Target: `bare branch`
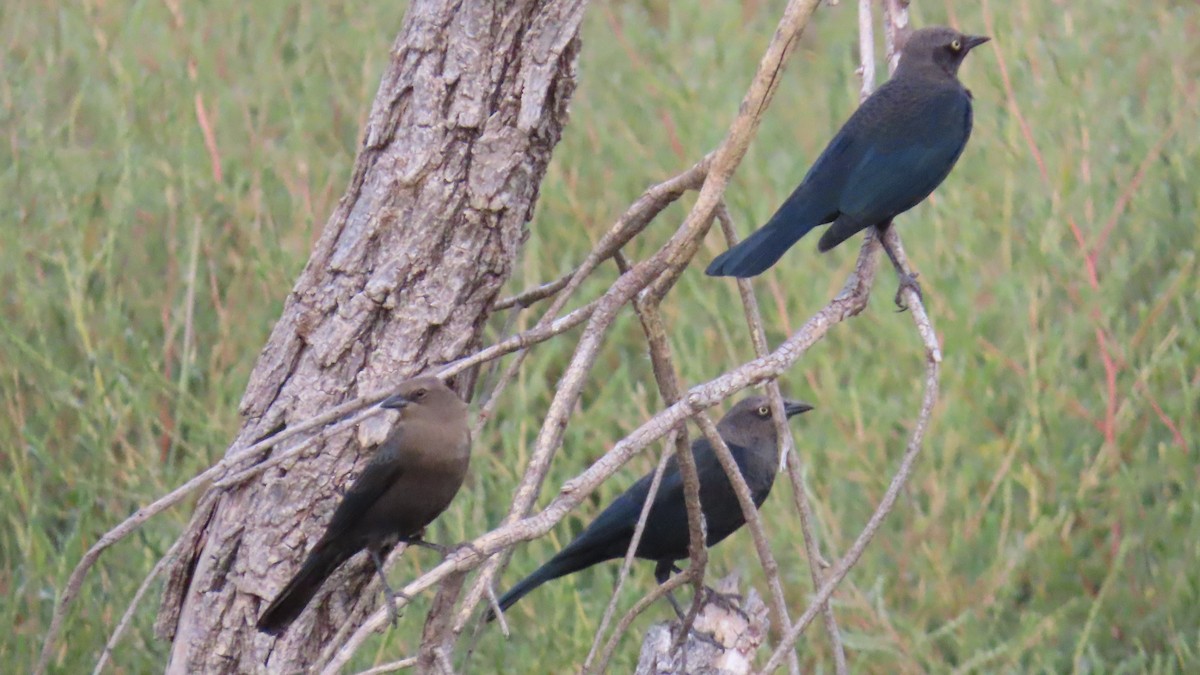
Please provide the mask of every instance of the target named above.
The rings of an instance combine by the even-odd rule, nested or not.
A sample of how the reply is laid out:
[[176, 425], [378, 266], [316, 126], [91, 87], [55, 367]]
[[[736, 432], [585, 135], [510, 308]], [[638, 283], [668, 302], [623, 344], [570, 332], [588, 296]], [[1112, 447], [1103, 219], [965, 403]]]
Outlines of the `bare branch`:
[[937, 397], [941, 355], [936, 340], [936, 334], [916, 293], [906, 287], [906, 299], [926, 349], [926, 369], [925, 390], [919, 414], [900, 465], [881, 501], [865, 527], [846, 554], [833, 569], [805, 612], [797, 621], [760, 672], [769, 674], [780, 666], [785, 655], [793, 652], [792, 646], [812, 620], [821, 606], [827, 602], [841, 581], [858, 560], [895, 504], [896, 499], [906, 483], [922, 447], [923, 441]]
[[[736, 462], [723, 438], [719, 434], [717, 428], [707, 413], [701, 412], [696, 416], [696, 420], [713, 449], [716, 457], [724, 470], [733, 488], [752, 538], [771, 593], [770, 607], [784, 635], [791, 626], [777, 564], [770, 547], [770, 543], [763, 527], [748, 484], [737, 467]], [[794, 670], [799, 671], [798, 662], [794, 664]]]
[[[626, 212], [579, 267], [565, 292], [557, 298], [538, 325], [546, 323], [564, 306], [570, 295], [582, 281], [583, 277], [606, 259], [616, 254], [620, 246], [627, 241], [626, 234], [632, 230], [640, 231], [657, 215], [686, 191], [697, 186], [701, 180], [706, 179], [711, 161], [711, 153], [685, 172], [648, 190]], [[504, 522], [509, 523], [528, 512], [549, 466], [549, 461], [558, 441], [549, 446], [542, 440], [551, 424], [549, 416], [543, 424], [533, 455], [519, 486], [512, 506]], [[455, 623], [454, 634], [461, 634], [477, 605], [507, 561], [507, 556], [500, 556], [486, 567], [468, 592]], [[611, 289], [606, 295], [590, 304], [597, 308], [606, 303], [612, 308], [607, 323], [611, 321], [623, 300], [613, 306]], [[555, 400], [561, 408], [574, 406], [560, 400], [556, 394]], [[595, 312], [589, 312], [589, 328], [595, 324]], [[574, 377], [581, 382], [582, 376], [577, 367]], [[565, 413], [560, 413], [564, 429]], [[510, 372], [515, 372], [515, 365], [510, 368]]]
[[102, 672], [118, 642], [131, 623], [136, 610], [145, 594], [153, 582], [162, 572], [180, 548], [183, 540], [179, 538], [158, 561], [140, 585], [105, 646], [93, 670], [93, 675], [98, 675]]
[[651, 605], [677, 588], [690, 581], [689, 575], [685, 573], [672, 577], [665, 583], [657, 586], [648, 594], [639, 599], [622, 618], [606, 643], [597, 663], [597, 668], [594, 672], [603, 672], [610, 661], [621, 636], [626, 633], [634, 620]]
[[[616, 583], [599, 625], [595, 632], [592, 645], [581, 669], [582, 673], [603, 672], [607, 664], [601, 663], [598, 668], [593, 668], [593, 664], [601, 645], [602, 637], [615, 613], [620, 591], [629, 574], [638, 544], [641, 540], [653, 501], [661, 484], [661, 480], [671, 456], [670, 452], [664, 450], [651, 480], [647, 499], [639, 515], [630, 544], [622, 563]], [[670, 443], [674, 443], [680, 432], [676, 429], [671, 435]]]
[[389, 673], [413, 667], [417, 664], [417, 657], [413, 656], [407, 658], [378, 666], [364, 671], [360, 671], [357, 675], [381, 675], [385, 673]]
[[[794, 440], [783, 406], [782, 397], [777, 380], [768, 381], [767, 389], [771, 402], [780, 450], [781, 467], [786, 465], [793, 488], [793, 502], [800, 515], [802, 533], [814, 588], [820, 588], [822, 581], [821, 567], [826, 564], [813, 530], [813, 515], [801, 467], [802, 460], [794, 447]], [[768, 353], [768, 344], [760, 310], [750, 282], [740, 278], [737, 283], [756, 356], [762, 357]], [[831, 603], [824, 606], [823, 616], [835, 658], [835, 672], [840, 675], [848, 672], [844, 648]], [[722, 205], [718, 212], [718, 218], [728, 243], [731, 248], [737, 243], [737, 236], [727, 209]]]
[[859, 42], [860, 64], [858, 71], [861, 79], [860, 100], [865, 100], [875, 88], [875, 71], [876, 73], [873, 29], [872, 0], [859, 0], [858, 9]]
[[[706, 525], [699, 498], [699, 479], [685, 426], [681, 426], [675, 436], [675, 454], [683, 484], [689, 536], [689, 576], [695, 588], [694, 600], [682, 623], [681, 636], [687, 634], [700, 608], [704, 576], [708, 560], [706, 541]], [[637, 295], [634, 300], [634, 307], [646, 337], [652, 363], [652, 369], [664, 404], [670, 405], [678, 401], [681, 395], [681, 389], [673, 362], [668, 336], [659, 308], [663, 296], [678, 277], [677, 273], [659, 277], [667, 282], [660, 292], [652, 288]], [[628, 266], [621, 257], [617, 262], [624, 268]]]
[[439, 665], [443, 672], [449, 674], [454, 670], [441, 663], [446, 660], [445, 649], [447, 642], [451, 640], [451, 621], [455, 604], [462, 590], [465, 579], [465, 572], [450, 576], [441, 583], [437, 594], [427, 615], [421, 639], [417, 661], [418, 673], [425, 673], [435, 671], [434, 665]]

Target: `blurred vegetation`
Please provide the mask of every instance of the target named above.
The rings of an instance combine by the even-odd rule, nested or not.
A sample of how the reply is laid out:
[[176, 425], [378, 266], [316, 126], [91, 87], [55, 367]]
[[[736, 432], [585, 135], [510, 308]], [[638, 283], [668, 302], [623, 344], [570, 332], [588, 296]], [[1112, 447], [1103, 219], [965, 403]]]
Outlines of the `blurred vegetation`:
[[[976, 132], [955, 173], [931, 200], [900, 220], [945, 349], [942, 394], [925, 452], [904, 499], [835, 598], [855, 671], [1196, 672], [1200, 669], [1200, 505], [1197, 489], [1200, 417], [1199, 114], [1200, 5], [1172, 0], [955, 4], [916, 2], [914, 24], [949, 23], [996, 38], [969, 58], [962, 74], [976, 99]], [[221, 456], [238, 423], [236, 408], [250, 370], [312, 243], [347, 182], [359, 131], [403, 15], [400, 3], [82, 2], [17, 0], [0, 5], [0, 195], [0, 483], [0, 622], [10, 626], [0, 645], [5, 671], [25, 672], [36, 657], [57, 590], [87, 547], [123, 517]], [[632, 198], [714, 148], [735, 112], [783, 2], [596, 2], [589, 8], [571, 123], [554, 158], [512, 291], [552, 278], [575, 265]], [[909, 318], [892, 311], [893, 275], [885, 268], [868, 312], [833, 331], [785, 377], [786, 390], [818, 407], [793, 423], [829, 554], [846, 550], [887, 485], [917, 406], [923, 357]], [[785, 73], [785, 82], [728, 194], [742, 234], [767, 219], [857, 102], [854, 2], [821, 8]], [[434, 530], [440, 540], [468, 539], [500, 521], [572, 342], [564, 338], [538, 347], [480, 439], [470, 485]], [[511, 641], [489, 629], [470, 664], [470, 671], [561, 672], [584, 657], [617, 571], [615, 564], [545, 586], [513, 609]], [[658, 407], [637, 322], [627, 314], [616, 327], [553, 469], [543, 500]], [[183, 506], [156, 519], [106, 554], [87, 580], [60, 642], [62, 671], [88, 670], [138, 585], [190, 516]], [[732, 283], [703, 277], [702, 264], [725, 247], [715, 233], [664, 308], [683, 377], [691, 384], [708, 379], [752, 355]], [[821, 257], [807, 239], [756, 284], [776, 343], [837, 291], [854, 260], [853, 244]], [[763, 509], [795, 612], [811, 590], [786, 484]], [[507, 583], [535, 567], [655, 459], [648, 452], [548, 538], [517, 549]], [[161, 669], [167, 649], [150, 630], [157, 602], [148, 598], [115, 658], [121, 673]], [[405, 622], [359, 654], [360, 667], [414, 653], [423, 598]], [[714, 550], [711, 572], [741, 571], [763, 587], [746, 533]], [[818, 624], [800, 645], [805, 670], [829, 671], [831, 657]], [[629, 253], [643, 257], [665, 240], [687, 204], [674, 207]], [[624, 593], [623, 608], [654, 582], [643, 564]], [[636, 633], [623, 644], [612, 672], [627, 672], [636, 657]], [[418, 552], [394, 574], [414, 575], [435, 560]], [[607, 267], [585, 290], [593, 298], [616, 274]], [[664, 603], [638, 625], [669, 616]]]

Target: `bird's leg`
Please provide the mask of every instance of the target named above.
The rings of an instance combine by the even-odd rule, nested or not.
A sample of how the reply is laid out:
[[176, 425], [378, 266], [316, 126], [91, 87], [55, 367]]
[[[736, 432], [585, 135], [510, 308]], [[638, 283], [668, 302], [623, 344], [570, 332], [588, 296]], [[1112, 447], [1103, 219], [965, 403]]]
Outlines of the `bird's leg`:
[[888, 220], [886, 224], [878, 226], [880, 242], [892, 263], [899, 279], [899, 286], [895, 296], [894, 301], [900, 312], [906, 311], [908, 307], [904, 302], [902, 296], [905, 288], [911, 289], [919, 299], [923, 301], [923, 293], [920, 285], [917, 280], [918, 273], [909, 271], [905, 260], [901, 259], [886, 235], [892, 221]]
[[436, 551], [444, 558], [449, 556], [458, 551], [464, 549], [468, 549], [473, 553], [482, 558], [488, 557], [471, 542], [465, 542], [455, 546], [450, 546], [434, 543], [422, 538], [423, 532], [419, 534], [411, 537], [400, 538], [399, 541], [411, 546], [417, 546]]
[[408, 603], [411, 599], [409, 596], [401, 592], [395, 591], [390, 585], [385, 573], [382, 557], [379, 550], [374, 547], [369, 547], [368, 550], [376, 568], [376, 570], [381, 581], [388, 606], [390, 619], [393, 626], [398, 625], [399, 613], [397, 609], [396, 597], [401, 597]]
[[[660, 585], [665, 584], [673, 572], [678, 573], [683, 572], [673, 561], [665, 560], [661, 560], [656, 563], [654, 574], [656, 582]], [[667, 591], [666, 596], [679, 620], [682, 624], [685, 618], [685, 614], [674, 595], [673, 591]]]
[[439, 544], [424, 539], [419, 535], [411, 537], [403, 537], [397, 540], [410, 546], [417, 546], [438, 552], [444, 557], [448, 556], [452, 552], [452, 547]]
[[[655, 566], [655, 579], [661, 585], [667, 581], [672, 573], [680, 573], [684, 572], [671, 560], [660, 560]], [[692, 625], [690, 632], [696, 639], [709, 644], [723, 651], [725, 647], [710, 633], [698, 630]], [[686, 615], [673, 592], [667, 591], [666, 597], [670, 603], [681, 625], [685, 622]]]

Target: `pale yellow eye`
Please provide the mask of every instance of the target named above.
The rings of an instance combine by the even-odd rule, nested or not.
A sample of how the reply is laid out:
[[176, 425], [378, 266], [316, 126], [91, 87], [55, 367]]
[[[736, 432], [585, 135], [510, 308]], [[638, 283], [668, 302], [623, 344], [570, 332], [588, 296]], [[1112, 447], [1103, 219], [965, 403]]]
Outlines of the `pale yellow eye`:
[[770, 408], [767, 406], [760, 406], [757, 411], [758, 415], [765, 418], [765, 417], [769, 416], [770, 412]]
[[951, 49], [955, 51], [960, 51], [962, 47], [962, 42], [958, 39], [954, 39], [950, 44]]

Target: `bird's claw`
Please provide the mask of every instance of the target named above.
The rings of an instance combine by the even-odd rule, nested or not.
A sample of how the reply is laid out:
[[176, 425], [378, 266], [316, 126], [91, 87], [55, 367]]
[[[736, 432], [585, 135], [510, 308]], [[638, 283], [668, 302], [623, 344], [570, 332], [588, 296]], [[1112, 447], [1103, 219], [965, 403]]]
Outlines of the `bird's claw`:
[[908, 305], [904, 301], [902, 296], [905, 289], [911, 289], [917, 297], [919, 301], [923, 301], [923, 293], [919, 282], [917, 281], [918, 273], [914, 272], [910, 273], [899, 272], [899, 286], [894, 299], [895, 304], [898, 308], [897, 312], [903, 312], [909, 309]]
[[706, 631], [702, 631], [692, 627], [690, 631], [691, 636], [697, 640], [710, 645], [723, 652], [726, 650], [725, 645], [718, 640], [713, 633]]
[[402, 614], [397, 607], [396, 597], [402, 598], [406, 604], [411, 602], [411, 597], [404, 593], [385, 586], [384, 593], [388, 609], [389, 619], [393, 627], [397, 627]]
[[740, 606], [743, 596], [737, 592], [724, 593], [707, 586], [704, 587], [705, 596], [704, 600], [705, 604], [712, 604], [737, 614], [745, 620], [750, 622], [750, 617]]

